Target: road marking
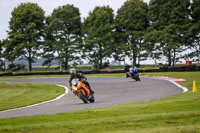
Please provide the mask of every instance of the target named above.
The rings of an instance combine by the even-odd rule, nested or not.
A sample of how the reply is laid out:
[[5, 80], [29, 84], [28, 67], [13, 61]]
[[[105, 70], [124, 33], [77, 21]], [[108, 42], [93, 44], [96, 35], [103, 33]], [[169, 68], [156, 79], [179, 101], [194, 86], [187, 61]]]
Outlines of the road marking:
[[185, 87], [175, 82], [176, 81], [165, 79], [174, 84], [183, 90], [183, 93], [188, 91], [189, 90]]
[[140, 77], [144, 77], [156, 79], [166, 80], [174, 84], [178, 87], [182, 89], [183, 91], [183, 93], [188, 91], [189, 90], [185, 87], [175, 82], [181, 82], [186, 81], [184, 79], [180, 79], [172, 78], [161, 76], [142, 76]]
[[57, 86], [65, 88], [65, 93], [51, 100], [46, 101], [39, 103], [35, 104], [22, 107], [18, 108], [12, 109], [1, 111], [0, 112], [0, 113], [12, 111], [17, 110], [23, 109], [36, 106], [39, 105], [40, 105], [51, 102], [61, 99], [63, 96], [67, 95], [69, 91], [67, 87], [62, 85], [57, 85], [56, 83]]

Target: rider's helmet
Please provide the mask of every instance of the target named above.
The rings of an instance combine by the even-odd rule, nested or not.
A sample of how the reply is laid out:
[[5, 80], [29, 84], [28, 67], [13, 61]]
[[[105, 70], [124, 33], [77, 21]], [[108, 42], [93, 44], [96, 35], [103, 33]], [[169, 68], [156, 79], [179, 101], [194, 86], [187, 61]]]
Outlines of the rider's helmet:
[[75, 68], [71, 68], [69, 71], [69, 72], [71, 75], [75, 75], [76, 73], [76, 69]]

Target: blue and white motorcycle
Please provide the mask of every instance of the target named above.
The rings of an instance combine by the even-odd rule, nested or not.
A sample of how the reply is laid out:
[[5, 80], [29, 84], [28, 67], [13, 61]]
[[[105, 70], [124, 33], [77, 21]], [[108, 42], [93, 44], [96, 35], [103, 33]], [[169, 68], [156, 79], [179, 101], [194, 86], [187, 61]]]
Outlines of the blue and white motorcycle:
[[129, 75], [134, 79], [137, 81], [141, 81], [139, 77], [139, 74], [136, 68], [137, 67], [130, 67], [129, 70]]

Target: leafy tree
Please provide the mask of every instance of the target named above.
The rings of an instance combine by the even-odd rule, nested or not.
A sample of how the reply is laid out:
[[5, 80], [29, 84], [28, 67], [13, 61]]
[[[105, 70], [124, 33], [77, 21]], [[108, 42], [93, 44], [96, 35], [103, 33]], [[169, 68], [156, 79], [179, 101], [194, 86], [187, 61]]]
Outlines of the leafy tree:
[[2, 56], [3, 44], [1, 40], [0, 41], [0, 59]]
[[177, 55], [185, 50], [184, 47], [186, 44], [186, 33], [188, 29], [189, 23], [190, 22], [189, 17], [190, 12], [189, 8], [190, 4], [190, 0], [175, 0], [177, 1], [171, 0], [167, 0], [169, 1], [163, 0], [151, 0], [149, 6], [148, 18], [149, 18], [151, 25], [151, 30], [148, 30], [150, 35], [154, 36], [155, 37], [151, 37], [155, 43], [160, 45], [161, 46], [156, 48], [159, 48], [161, 52], [162, 50], [162, 54], [168, 58], [168, 64], [169, 66], [174, 65], [178, 61], [181, 56], [181, 55], [177, 56]]
[[130, 50], [128, 46], [124, 44], [124, 41], [122, 35], [123, 37], [123, 33], [119, 32], [121, 31], [119, 30], [115, 27], [116, 32], [115, 30], [114, 35], [114, 41], [113, 54], [113, 58], [117, 61], [124, 61], [124, 65], [125, 63], [125, 59], [127, 54], [128, 55], [130, 51]]
[[155, 61], [160, 60], [162, 60], [162, 50], [161, 52], [162, 47], [159, 42], [158, 44], [157, 41], [157, 40], [160, 36], [160, 32], [157, 31], [151, 27], [150, 26], [147, 30], [147, 31], [144, 38], [145, 38], [145, 41], [147, 45], [147, 52], [149, 53], [149, 57], [155, 60]]
[[4, 70], [3, 69], [4, 64], [3, 66], [2, 54], [3, 44], [1, 40], [0, 41], [0, 70]]
[[32, 64], [34, 60], [38, 55], [39, 51], [39, 47], [42, 42], [43, 35], [44, 19], [44, 12], [37, 4], [33, 3], [22, 3], [12, 11], [12, 16], [10, 20], [9, 25], [8, 37], [5, 44], [5, 54], [9, 60], [13, 60], [16, 58], [25, 58], [28, 62], [28, 72], [32, 71]]
[[6, 63], [5, 65], [6, 61], [6, 57], [9, 57], [9, 55], [5, 54], [4, 50], [5, 52], [5, 44], [9, 43], [8, 42], [8, 39], [2, 39], [4, 40], [0, 41], [0, 69], [1, 71], [5, 71], [6, 69]]
[[63, 71], [63, 67], [64, 65], [66, 69], [69, 65], [69, 62], [73, 60], [77, 59], [77, 57], [76, 53], [79, 52], [78, 46], [81, 41], [81, 28], [82, 24], [81, 23], [81, 19], [79, 9], [75, 7], [72, 5], [63, 5], [65, 6], [61, 6], [56, 9], [55, 8], [53, 12], [46, 20], [47, 24], [46, 31], [44, 52], [47, 53], [43, 56], [49, 59], [44, 63], [48, 64], [54, 59], [55, 59], [59, 60], [60, 64], [60, 71]]
[[200, 0], [192, 0], [191, 9], [191, 18], [192, 20], [190, 28], [188, 32], [189, 38], [190, 36], [189, 42], [191, 44], [193, 45], [189, 45], [189, 48], [194, 50], [188, 55], [192, 58], [192, 57], [196, 58], [196, 61], [200, 61]]
[[103, 65], [103, 60], [105, 60], [111, 57], [112, 51], [112, 45], [114, 40], [113, 37], [113, 24], [114, 18], [113, 9], [108, 6], [105, 6], [101, 7], [97, 6], [92, 12], [89, 12], [89, 16], [85, 19], [84, 20], [84, 36], [83, 53], [85, 58], [86, 58], [99, 69], [101, 69]]
[[129, 54], [133, 61], [133, 65], [139, 65], [140, 61], [146, 58], [148, 54], [146, 52], [146, 45], [144, 41], [144, 37], [147, 26], [148, 28], [147, 14], [148, 10], [147, 3], [143, 2], [143, 0], [129, 0], [124, 3], [124, 4], [117, 12], [117, 14], [115, 22], [116, 26], [116, 30], [121, 38], [121, 42], [119, 39], [120, 44], [117, 46], [115, 47], [122, 51], [121, 55], [122, 54]]

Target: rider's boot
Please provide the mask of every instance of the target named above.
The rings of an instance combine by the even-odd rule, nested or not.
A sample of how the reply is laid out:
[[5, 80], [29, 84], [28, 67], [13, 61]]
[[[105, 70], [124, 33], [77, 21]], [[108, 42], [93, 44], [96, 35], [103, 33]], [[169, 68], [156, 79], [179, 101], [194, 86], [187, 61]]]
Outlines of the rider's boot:
[[90, 96], [89, 94], [88, 99], [91, 99], [92, 95], [90, 92]]
[[94, 93], [94, 92], [90, 87], [90, 91], [93, 95]]

